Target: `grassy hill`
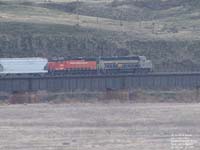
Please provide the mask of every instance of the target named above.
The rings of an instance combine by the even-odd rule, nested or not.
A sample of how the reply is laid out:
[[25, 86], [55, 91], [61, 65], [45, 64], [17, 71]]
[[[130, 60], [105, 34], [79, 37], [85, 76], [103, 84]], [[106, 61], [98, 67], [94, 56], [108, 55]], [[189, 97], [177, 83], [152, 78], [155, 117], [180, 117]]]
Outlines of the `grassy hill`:
[[52, 57], [65, 55], [70, 56], [88, 56], [111, 55], [128, 55], [133, 54], [145, 55], [152, 60], [155, 65], [156, 70], [167, 70], [171, 71], [184, 70], [200, 70], [200, 13], [199, 9], [200, 5], [200, 0], [109, 0], [27, 0], [4, 0], [0, 2], [0, 57], [13, 57], [36, 56]]

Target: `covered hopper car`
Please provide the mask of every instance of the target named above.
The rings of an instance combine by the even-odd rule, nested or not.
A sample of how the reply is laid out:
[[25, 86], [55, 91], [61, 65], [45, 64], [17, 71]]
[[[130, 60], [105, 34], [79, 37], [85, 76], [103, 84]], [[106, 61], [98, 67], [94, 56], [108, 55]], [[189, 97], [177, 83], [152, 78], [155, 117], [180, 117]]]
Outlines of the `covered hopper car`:
[[43, 74], [48, 73], [47, 66], [48, 60], [45, 58], [32, 57], [30, 58], [0, 58], [0, 75], [13, 75], [30, 74]]

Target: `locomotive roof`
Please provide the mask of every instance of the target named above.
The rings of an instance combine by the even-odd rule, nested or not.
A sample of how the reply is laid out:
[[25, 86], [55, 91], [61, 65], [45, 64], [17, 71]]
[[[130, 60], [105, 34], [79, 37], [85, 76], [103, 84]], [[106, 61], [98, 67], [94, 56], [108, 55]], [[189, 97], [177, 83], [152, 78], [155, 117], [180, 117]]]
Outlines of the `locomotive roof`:
[[48, 60], [46, 58], [38, 57], [26, 57], [22, 58], [0, 58], [0, 61], [33, 61], [44, 60]]
[[52, 58], [48, 60], [53, 61], [58, 61], [71, 60], [82, 60], [95, 61], [98, 59], [94, 57], [60, 57], [58, 58]]
[[95, 61], [99, 59], [102, 60], [121, 60], [121, 59], [125, 60], [123, 59], [128, 60], [140, 60], [140, 57], [142, 56], [101, 56], [97, 57], [66, 57], [52, 58], [48, 60], [53, 61], [57, 61], [72, 60], [80, 60]]
[[123, 59], [128, 60], [140, 60], [140, 56], [115, 56], [109, 57], [105, 56], [107, 57], [100, 57], [101, 60], [120, 60], [122, 59], [125, 60]]

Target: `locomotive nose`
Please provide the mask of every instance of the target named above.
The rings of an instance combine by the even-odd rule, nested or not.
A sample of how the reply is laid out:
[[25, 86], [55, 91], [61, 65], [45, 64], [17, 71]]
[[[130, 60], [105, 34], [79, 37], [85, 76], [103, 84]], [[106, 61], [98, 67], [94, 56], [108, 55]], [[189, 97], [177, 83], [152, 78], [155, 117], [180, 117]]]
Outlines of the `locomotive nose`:
[[3, 67], [0, 63], [0, 72], [3, 72]]

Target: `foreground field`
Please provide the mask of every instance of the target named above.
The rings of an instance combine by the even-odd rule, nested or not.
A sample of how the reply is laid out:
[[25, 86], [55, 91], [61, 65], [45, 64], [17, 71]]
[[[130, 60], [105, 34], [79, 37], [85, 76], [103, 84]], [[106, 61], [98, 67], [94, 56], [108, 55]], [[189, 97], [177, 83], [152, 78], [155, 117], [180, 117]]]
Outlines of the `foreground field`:
[[118, 150], [167, 150], [171, 149], [178, 150], [182, 148], [195, 150], [200, 148], [200, 130], [199, 126], [200, 122], [200, 104], [118, 104], [101, 104], [97, 103], [95, 104], [56, 104], [16, 105], [6, 105], [0, 107], [0, 149], [3, 150], [53, 150], [64, 150], [68, 149], [73, 150], [109, 150], [113, 149]]

